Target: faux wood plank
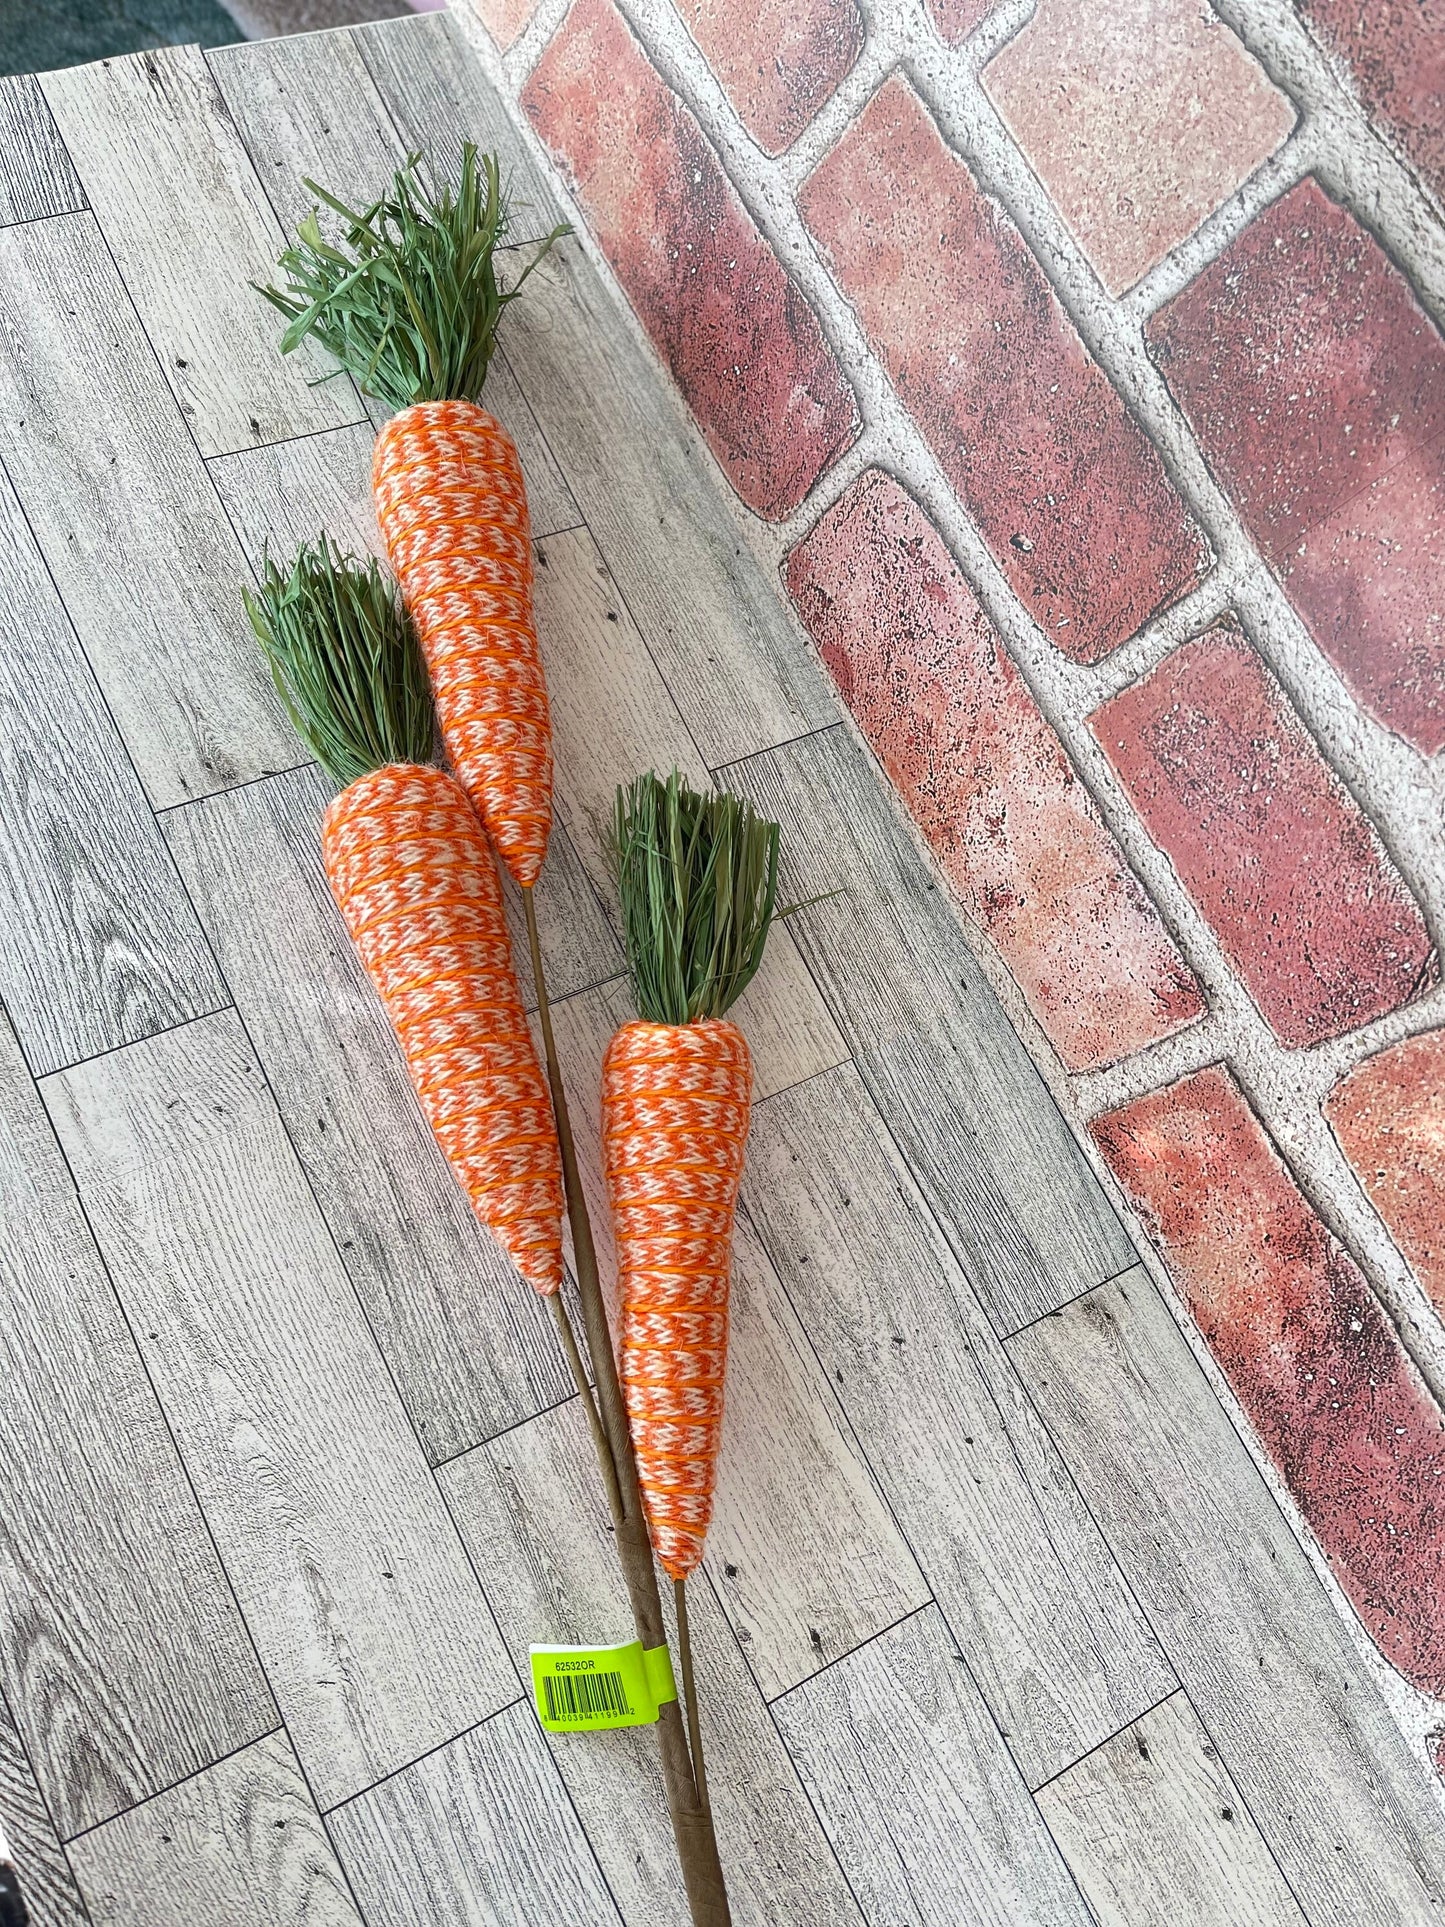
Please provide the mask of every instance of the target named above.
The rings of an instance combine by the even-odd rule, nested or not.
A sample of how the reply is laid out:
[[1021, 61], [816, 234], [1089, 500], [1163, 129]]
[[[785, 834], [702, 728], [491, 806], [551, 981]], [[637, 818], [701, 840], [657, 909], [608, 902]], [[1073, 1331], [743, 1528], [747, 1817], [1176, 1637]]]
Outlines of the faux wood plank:
[[28, 74], [0, 77], [0, 225], [81, 210], [88, 203], [36, 77]]
[[983, 1693], [1030, 1786], [1050, 1778], [1170, 1691], [1174, 1679], [973, 1293], [884, 1130], [855, 1067], [845, 1066], [758, 1106], [745, 1181], [746, 1203], [808, 1334]]
[[520, 1702], [331, 1815], [331, 1826], [368, 1918], [391, 1927], [532, 1927], [545, 1921], [569, 1927], [618, 1927], [618, 1912], [531, 1711]]
[[956, 914], [909, 838], [894, 799], [865, 751], [840, 728], [751, 760], [728, 772], [729, 783], [782, 824], [784, 901], [826, 898], [790, 918], [789, 929], [822, 990], [871, 1093], [997, 1330], [1009, 1331], [1128, 1267], [1135, 1257], [1129, 1240], [968, 947]]
[[[665, 774], [675, 767], [700, 786], [710, 785], [708, 770], [589, 533], [583, 528], [538, 543], [537, 624], [548, 680], [556, 754], [557, 808], [610, 916], [618, 915], [606, 841], [618, 784], [651, 767]], [[849, 1053], [786, 928], [778, 925], [770, 938], [762, 969], [732, 1013], [752, 1045], [758, 1091], [780, 1088], [843, 1060]]]
[[74, 1842], [71, 1853], [96, 1927], [360, 1927], [360, 1919], [287, 1738], [276, 1733]]
[[1175, 1927], [1183, 1919], [1199, 1927], [1305, 1927], [1305, 1919], [1242, 1802], [1225, 1766], [1184, 1695], [1178, 1693], [1038, 1792], [1040, 1810], [1102, 1927]]
[[429, 1458], [443, 1460], [561, 1399], [570, 1385], [547, 1314], [473, 1216], [422, 1116], [385, 1017], [348, 938], [321, 868], [318, 823], [332, 786], [319, 771], [309, 770], [261, 783], [166, 817], [174, 852], [217, 948], [291, 1138], [367, 1312], [367, 1317]]
[[92, 216], [82, 213], [0, 230], [0, 451], [44, 557], [152, 803], [163, 807], [297, 762], [297, 747], [243, 614], [239, 590], [249, 570], [168, 391]]
[[[489, 1600], [520, 1669], [530, 1643], [602, 1641], [631, 1637], [631, 1626], [592, 1447], [576, 1400], [445, 1467], [438, 1475], [487, 1585]], [[689, 1586], [689, 1604], [704, 1716], [710, 1790], [736, 1927], [861, 1927], [861, 1919], [705, 1577]], [[592, 1843], [627, 1927], [672, 1927], [686, 1915], [657, 1761], [656, 1738], [644, 1728], [603, 1735], [567, 1736], [549, 1742], [557, 1767]]]
[[[741, 1215], [736, 1229], [724, 1442], [706, 1568], [760, 1687], [770, 1699], [900, 1619], [928, 1599], [928, 1588], [882, 1500], [772, 1264], [751, 1225]], [[631, 1014], [626, 987], [618, 984], [569, 1001], [556, 1012], [558, 1043], [576, 1123], [579, 1154], [605, 1277], [615, 1278], [614, 1248], [602, 1174], [598, 1128], [602, 1060], [612, 1031]]]
[[775, 1715], [867, 1919], [893, 1927], [1019, 1927], [1087, 1927], [1089, 1916], [936, 1609], [928, 1608], [783, 1698]]
[[445, 12], [424, 12], [415, 17], [386, 20], [361, 28], [352, 36], [376, 82], [407, 150], [425, 152], [437, 166], [451, 172], [459, 166], [461, 139], [470, 138], [483, 150], [498, 153], [509, 198], [508, 236], [520, 244], [544, 234], [564, 218], [558, 198], [527, 150], [509, 110], [486, 75], [458, 22]]
[[631, 613], [662, 670], [707, 764], [714, 768], [837, 720], [838, 706], [777, 592], [735, 526], [736, 511], [704, 445], [618, 305], [575, 242], [563, 242], [509, 315], [503, 347]]
[[308, 349], [284, 360], [276, 351], [282, 321], [250, 284], [269, 280], [284, 241], [199, 48], [166, 46], [48, 74], [42, 85], [166, 378], [203, 454], [215, 454], [359, 419], [359, 400], [346, 382], [309, 386], [322, 367], [320, 355]]
[[68, 1837], [274, 1727], [275, 1712], [133, 1343], [82, 1217], [73, 1186], [10, 1032], [0, 1018], [0, 1300], [6, 1308], [0, 1323], [0, 1463], [12, 1469], [0, 1522], [0, 1662], [7, 1697], [60, 1832]]
[[1445, 1833], [1423, 1760], [1414, 1757], [1295, 1539], [1146, 1274], [1138, 1270], [1089, 1294], [1014, 1338], [1008, 1346], [1258, 1825], [1309, 1919], [1370, 1927], [1433, 1919], [1445, 1904]]
[[206, 57], [288, 241], [318, 198], [304, 183], [310, 177], [350, 206], [361, 210], [374, 202], [403, 158], [401, 145], [365, 64], [354, 31], [253, 40], [210, 51]]
[[0, 932], [0, 994], [36, 1073], [50, 1071], [223, 1006], [228, 997], [128, 759], [8, 483], [0, 471], [0, 591], [12, 645], [0, 654], [0, 890], [11, 909]]
[[89, 1917], [24, 1750], [22, 1740], [5, 1707], [0, 1703], [0, 1859], [9, 1858], [16, 1869], [33, 1927], [87, 1927]]
[[45, 1091], [95, 1226], [312, 1787], [323, 1807], [345, 1798], [485, 1717], [515, 1695], [515, 1679], [417, 1444], [302, 1175], [240, 1021], [226, 1012], [50, 1080]]

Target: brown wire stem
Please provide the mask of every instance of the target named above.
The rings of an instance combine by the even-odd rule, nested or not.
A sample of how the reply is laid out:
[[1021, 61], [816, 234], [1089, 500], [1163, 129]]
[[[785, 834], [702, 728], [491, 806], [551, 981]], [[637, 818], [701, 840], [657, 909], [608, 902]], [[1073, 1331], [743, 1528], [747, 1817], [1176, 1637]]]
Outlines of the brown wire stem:
[[674, 1579], [674, 1596], [686, 1717], [694, 1777], [702, 1810], [710, 1815], [710, 1801], [708, 1793], [697, 1696], [685, 1577]]

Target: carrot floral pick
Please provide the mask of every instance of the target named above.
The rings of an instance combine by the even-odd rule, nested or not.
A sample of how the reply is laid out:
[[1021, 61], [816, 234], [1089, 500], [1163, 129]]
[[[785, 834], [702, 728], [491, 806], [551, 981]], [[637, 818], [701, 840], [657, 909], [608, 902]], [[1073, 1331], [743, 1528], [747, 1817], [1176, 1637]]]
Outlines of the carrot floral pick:
[[752, 1066], [745, 1038], [725, 1015], [760, 966], [776, 901], [779, 830], [730, 793], [692, 791], [675, 772], [666, 783], [649, 773], [618, 792], [612, 849], [637, 1018], [612, 1037], [602, 1075], [604, 1161], [618, 1250], [623, 1384], [652, 1541], [659, 1560], [674, 1584], [692, 1753], [703, 1799], [706, 1789], [686, 1602], [686, 1579], [701, 1560], [711, 1515], [722, 1424], [733, 1221], [749, 1124]]
[[337, 556], [324, 536], [284, 573], [268, 558], [259, 595], [245, 591], [246, 609], [297, 731], [343, 789], [325, 812], [322, 851], [333, 893], [401, 1044], [423, 1111], [472, 1206], [533, 1288], [549, 1300], [577, 1381], [597, 1419], [562, 1298], [562, 1173], [549, 1102], [516, 982], [495, 859], [467, 796], [451, 776], [431, 763], [435, 713], [415, 635], [380, 567]]
[[[638, 1636], [648, 1651], [666, 1644], [665, 1625], [555, 1045], [533, 895], [550, 834], [552, 764], [548, 705], [532, 611], [533, 561], [522, 469], [509, 435], [479, 401], [503, 312], [565, 226], [546, 236], [514, 282], [504, 290], [493, 261], [507, 227], [498, 163], [465, 142], [458, 185], [422, 185], [414, 155], [374, 206], [357, 213], [312, 181], [305, 183], [344, 225], [337, 246], [326, 239], [313, 213], [281, 260], [288, 287], [261, 290], [288, 317], [283, 352], [312, 335], [328, 348], [367, 393], [397, 411], [378, 436], [372, 468], [378, 523], [426, 655], [449, 759], [522, 893], [579, 1287], [602, 1429], [594, 1432]], [[715, 1833], [697, 1786], [678, 1709], [671, 1701], [659, 1713], [659, 1740], [669, 1807], [694, 1924], [721, 1927], [729, 1917]]]

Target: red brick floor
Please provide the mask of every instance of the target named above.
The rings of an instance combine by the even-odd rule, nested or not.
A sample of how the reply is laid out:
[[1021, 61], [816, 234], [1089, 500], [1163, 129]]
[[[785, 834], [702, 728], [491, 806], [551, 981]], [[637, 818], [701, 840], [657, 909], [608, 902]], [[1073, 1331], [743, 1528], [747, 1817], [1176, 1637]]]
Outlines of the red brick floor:
[[[1445, 1510], [1436, 1499], [1445, 1363], [1445, 1006], [1436, 951], [1445, 923], [1445, 249], [1441, 31], [1418, 9], [1330, 0], [1239, 0], [1224, 16], [1199, 0], [1042, 0], [1030, 18], [982, 0], [723, 6], [715, 0], [549, 0], [508, 59], [507, 74], [738, 496], [741, 534], [769, 557], [828, 674], [930, 848], [994, 982], [1031, 1016], [1037, 1061], [1084, 1142], [1097, 1143], [1259, 1441], [1380, 1653], [1418, 1689], [1445, 1693]], [[477, 0], [503, 49], [532, 14], [525, 0]]]

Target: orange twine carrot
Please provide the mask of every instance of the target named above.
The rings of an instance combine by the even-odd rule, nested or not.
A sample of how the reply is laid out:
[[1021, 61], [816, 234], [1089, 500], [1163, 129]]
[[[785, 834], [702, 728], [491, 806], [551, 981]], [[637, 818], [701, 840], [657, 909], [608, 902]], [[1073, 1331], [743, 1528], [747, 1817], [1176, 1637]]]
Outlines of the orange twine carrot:
[[725, 1019], [711, 1018], [681, 1026], [634, 1020], [616, 1031], [604, 1064], [603, 1110], [605, 1167], [616, 1233], [620, 1282], [622, 1377], [653, 1546], [668, 1576], [682, 1580], [700, 1563], [711, 1515], [723, 1418], [732, 1229], [750, 1116], [751, 1060], [742, 1032]]
[[518, 993], [495, 860], [468, 798], [448, 774], [432, 767], [392, 763], [355, 780], [328, 808], [323, 825], [323, 850], [328, 877], [348, 928], [397, 1032], [422, 1108], [474, 1209], [540, 1294], [556, 1293], [562, 1280], [562, 1174], [549, 1099]]
[[376, 508], [383, 539], [425, 652], [449, 757], [513, 878], [524, 887], [535, 882], [545, 856], [551, 825], [552, 762], [548, 702], [532, 610], [533, 562], [525, 485], [515, 447], [504, 429], [485, 409], [466, 400], [415, 403], [392, 418], [378, 435], [372, 464]]

